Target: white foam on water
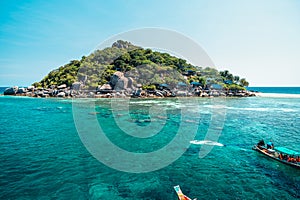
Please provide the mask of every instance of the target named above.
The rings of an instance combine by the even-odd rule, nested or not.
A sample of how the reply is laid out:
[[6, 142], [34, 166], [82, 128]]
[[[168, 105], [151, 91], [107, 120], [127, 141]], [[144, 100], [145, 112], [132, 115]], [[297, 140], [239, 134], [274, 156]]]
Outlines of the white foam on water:
[[219, 146], [224, 146], [224, 144], [208, 140], [194, 140], [190, 141], [191, 144], [200, 145], [204, 145]]
[[156, 100], [141, 100], [139, 101], [130, 101], [130, 104], [154, 104], [163, 102], [164, 101]]
[[226, 107], [226, 109], [236, 110], [240, 110], [255, 111], [267, 111], [270, 109], [268, 108], [245, 108], [231, 107]]

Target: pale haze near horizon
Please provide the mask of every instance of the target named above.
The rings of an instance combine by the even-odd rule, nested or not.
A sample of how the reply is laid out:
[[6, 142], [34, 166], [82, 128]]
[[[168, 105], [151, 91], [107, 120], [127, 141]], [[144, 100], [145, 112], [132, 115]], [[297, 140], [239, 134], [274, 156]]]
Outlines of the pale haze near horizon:
[[39, 81], [52, 70], [67, 63], [71, 60], [78, 59], [91, 53], [102, 42], [115, 34], [134, 29], [146, 27], [153, 27], [164, 28], [176, 31], [189, 37], [199, 44], [211, 58], [218, 70], [228, 70], [232, 73], [248, 80], [251, 86], [300, 86], [300, 79], [298, 78], [300, 61], [300, 2], [295, 0], [237, 1], [223, 1], [219, 0], [207, 1], [124, 1], [90, 1], [86, 2], [80, 1], [61, 1], [55, 0], [50, 2], [42, 1], [12, 1], [0, 1], [0, 86], [10, 86], [14, 85], [27, 86], [34, 82]]

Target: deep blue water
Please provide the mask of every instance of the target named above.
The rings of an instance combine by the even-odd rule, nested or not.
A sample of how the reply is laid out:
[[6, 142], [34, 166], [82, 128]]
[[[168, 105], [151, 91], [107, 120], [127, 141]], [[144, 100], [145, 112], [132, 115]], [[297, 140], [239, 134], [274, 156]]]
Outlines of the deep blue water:
[[271, 93], [288, 94], [300, 94], [300, 87], [249, 87], [246, 89], [256, 91], [264, 93]]
[[[295, 199], [300, 198], [300, 171], [264, 157], [250, 148], [260, 139], [272, 140], [276, 146], [287, 146], [296, 151], [300, 151], [300, 102], [298, 98], [241, 98], [213, 99], [201, 98], [182, 103], [178, 99], [131, 100], [129, 104], [129, 115], [126, 109], [126, 101], [120, 100], [112, 105], [109, 99], [76, 100], [72, 109], [72, 100], [64, 99], [46, 99], [0, 96], [0, 199], [169, 199], [177, 199], [173, 186], [180, 185], [184, 193], [192, 198], [205, 199]], [[139, 154], [158, 151], [168, 144], [174, 143], [173, 138], [179, 134], [184, 134], [173, 149], [165, 150], [170, 157], [183, 150], [183, 155], [166, 167], [146, 173], [130, 173], [114, 169], [108, 165], [118, 163], [117, 168], [138, 170], [154, 166], [151, 157], [142, 163], [135, 164], [137, 160], [123, 159], [122, 154], [110, 151], [108, 145], [98, 138], [97, 125], [102, 128], [103, 132], [111, 142], [126, 151], [136, 153], [137, 158]], [[228, 146], [216, 146], [203, 158], [199, 158], [199, 150], [205, 145], [187, 145], [183, 148], [180, 142], [190, 138], [203, 141], [209, 130], [220, 130], [221, 134], [217, 141]], [[95, 133], [94, 144], [106, 165], [91, 155], [84, 144]], [[153, 132], [152, 137], [140, 138], [128, 135], [129, 132], [139, 135], [148, 132]], [[157, 158], [162, 163], [169, 157], [162, 154]], [[156, 135], [156, 127], [160, 127]]]
[[7, 87], [0, 87], [0, 94], [4, 94], [3, 93]]

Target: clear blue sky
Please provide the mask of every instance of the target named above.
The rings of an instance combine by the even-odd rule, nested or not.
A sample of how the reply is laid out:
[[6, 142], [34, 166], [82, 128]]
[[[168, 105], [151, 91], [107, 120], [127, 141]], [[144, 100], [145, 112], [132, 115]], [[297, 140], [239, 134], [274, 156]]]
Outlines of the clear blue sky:
[[69, 62], [73, 59], [80, 59], [82, 55], [87, 55], [95, 49], [98, 44], [113, 35], [133, 29], [147, 27], [160, 27], [177, 31], [193, 39], [203, 47], [220, 70], [227, 69], [233, 73], [247, 78], [252, 86], [300, 86], [300, 23], [300, 0], [226, 0], [211, 0], [207, 1], [195, 0], [186, 1], [178, 0], [153, 0], [149, 1], [143, 0], [91, 0], [87, 1], [73, 0], [54, 0], [50, 1], [36, 0], [0, 0], [0, 86], [27, 85], [40, 80], [51, 70]]

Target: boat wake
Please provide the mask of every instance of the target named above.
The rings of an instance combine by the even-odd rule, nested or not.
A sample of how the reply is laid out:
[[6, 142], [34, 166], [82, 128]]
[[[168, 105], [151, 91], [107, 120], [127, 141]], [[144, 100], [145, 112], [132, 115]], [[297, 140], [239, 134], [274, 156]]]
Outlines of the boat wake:
[[189, 142], [192, 144], [199, 145], [203, 145], [218, 146], [225, 146], [224, 144], [208, 140], [193, 140]]

